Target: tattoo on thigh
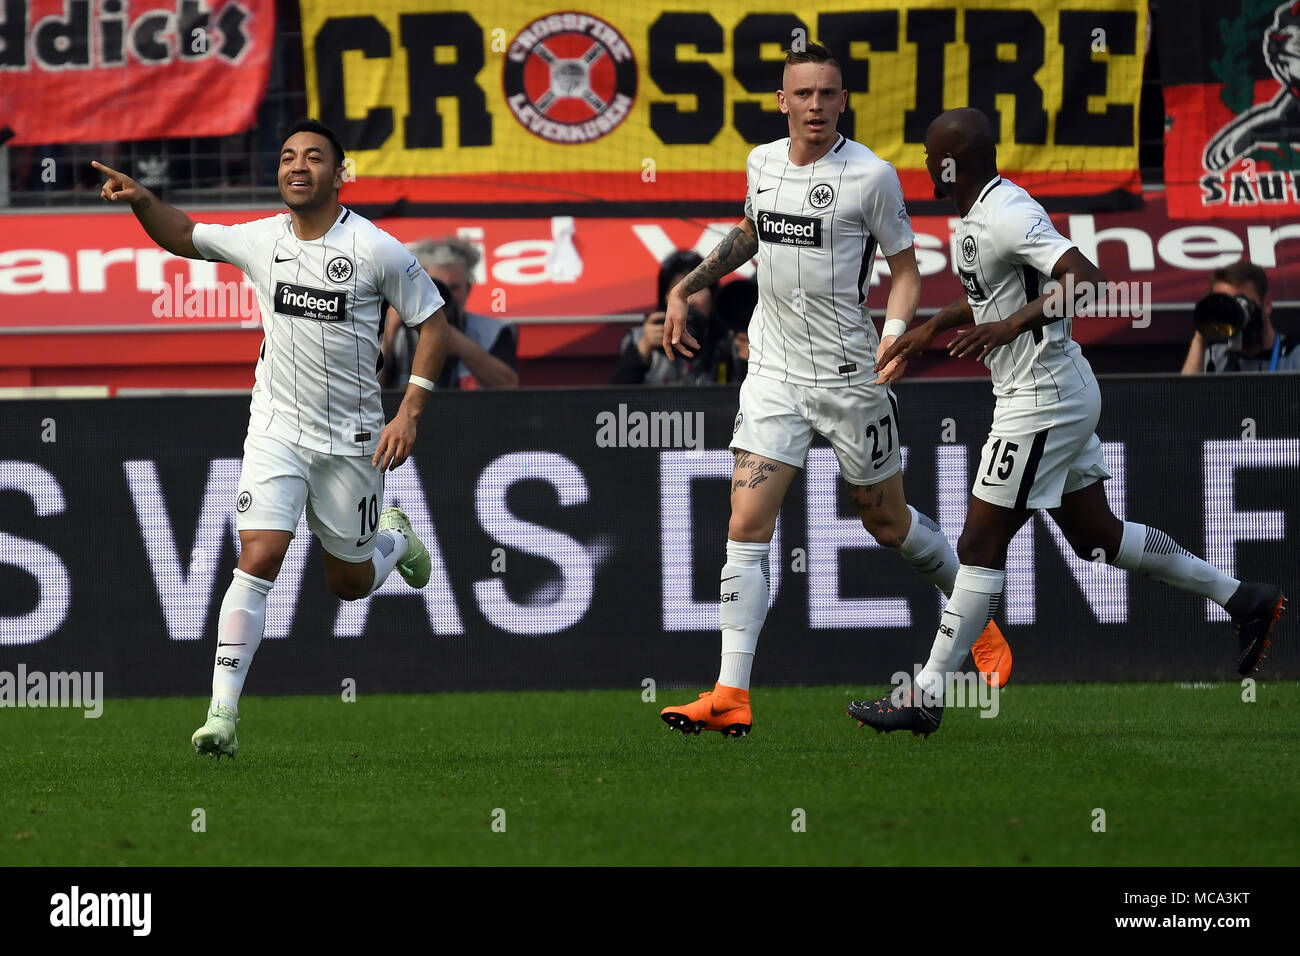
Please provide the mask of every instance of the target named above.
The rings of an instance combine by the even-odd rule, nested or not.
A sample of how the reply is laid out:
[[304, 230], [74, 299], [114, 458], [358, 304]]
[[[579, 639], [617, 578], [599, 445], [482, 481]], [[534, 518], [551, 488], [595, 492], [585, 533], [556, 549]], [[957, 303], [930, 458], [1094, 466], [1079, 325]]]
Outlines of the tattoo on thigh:
[[779, 471], [779, 465], [773, 462], [757, 459], [748, 452], [742, 452], [737, 454], [736, 471], [748, 470], [748, 477], [734, 480], [732, 489], [733, 493], [738, 489], [744, 487], [755, 488], [761, 484]]

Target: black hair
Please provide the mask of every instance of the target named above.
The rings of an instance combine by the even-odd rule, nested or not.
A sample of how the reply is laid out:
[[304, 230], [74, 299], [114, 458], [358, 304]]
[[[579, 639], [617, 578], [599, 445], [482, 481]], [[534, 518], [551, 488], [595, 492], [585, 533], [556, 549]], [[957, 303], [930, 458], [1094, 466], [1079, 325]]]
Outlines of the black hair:
[[344, 165], [344, 150], [340, 142], [332, 130], [314, 119], [306, 118], [301, 118], [292, 123], [286, 130], [282, 138], [282, 143], [295, 134], [302, 132], [307, 132], [322, 136], [330, 142], [335, 154], [335, 166], [340, 167]]
[[715, 308], [719, 317], [728, 329], [733, 332], [747, 332], [750, 320], [758, 302], [759, 294], [758, 286], [754, 279], [740, 278], [723, 285], [716, 297]]
[[1211, 277], [1211, 285], [1222, 282], [1238, 286], [1249, 284], [1253, 285], [1261, 299], [1268, 295], [1268, 278], [1264, 270], [1258, 266], [1246, 260], [1242, 260], [1228, 266], [1215, 269]]
[[463, 332], [465, 324], [463, 314], [449, 286], [441, 280], [434, 278], [433, 282], [444, 303], [444, 312], [448, 325]]
[[[672, 253], [661, 262], [658, 277], [658, 287], [657, 308], [660, 312], [666, 309], [668, 292], [670, 291], [673, 280], [691, 272], [703, 262], [703, 257], [692, 249], [679, 249]], [[718, 291], [718, 284], [716, 280], [709, 288], [715, 295]]]

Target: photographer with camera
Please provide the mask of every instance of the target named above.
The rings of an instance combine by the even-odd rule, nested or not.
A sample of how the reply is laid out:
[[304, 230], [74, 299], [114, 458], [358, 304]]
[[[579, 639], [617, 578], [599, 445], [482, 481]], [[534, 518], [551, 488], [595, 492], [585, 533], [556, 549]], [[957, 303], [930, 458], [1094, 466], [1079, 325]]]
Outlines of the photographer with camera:
[[1276, 332], [1271, 322], [1272, 303], [1268, 293], [1268, 279], [1262, 268], [1244, 260], [1213, 271], [1211, 278], [1211, 292], [1196, 303], [1194, 315], [1195, 332], [1181, 370], [1182, 374], [1195, 374], [1203, 372], [1241, 372], [1300, 371], [1300, 341]]
[[690, 249], [678, 249], [661, 262], [658, 277], [658, 293], [656, 310], [650, 313], [641, 327], [630, 330], [621, 340], [618, 361], [610, 380], [610, 384], [694, 385], [716, 382], [717, 363], [715, 353], [726, 333], [713, 313], [718, 283], [694, 293], [689, 299], [687, 324], [691, 333], [703, 346], [692, 361], [670, 362], [663, 351], [662, 342], [668, 291], [703, 261], [699, 254]]

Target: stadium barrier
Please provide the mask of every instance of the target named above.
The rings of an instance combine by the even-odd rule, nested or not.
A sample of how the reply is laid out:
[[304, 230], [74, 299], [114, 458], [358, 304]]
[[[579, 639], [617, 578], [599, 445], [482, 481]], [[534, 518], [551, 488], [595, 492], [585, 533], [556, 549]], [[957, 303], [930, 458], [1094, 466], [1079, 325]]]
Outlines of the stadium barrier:
[[[414, 459], [388, 476], [386, 498], [406, 509], [435, 559], [431, 583], [417, 594], [395, 575], [370, 599], [342, 603], [325, 586], [318, 543], [301, 526], [269, 602], [267, 634], [249, 678], [248, 693], [337, 693], [351, 679], [358, 693], [488, 689], [709, 686], [717, 673], [717, 576], [724, 557], [735, 389], [720, 388], [453, 393], [435, 395], [423, 420]], [[217, 613], [235, 558], [234, 510], [248, 402], [244, 396], [16, 401], [0, 404], [0, 670], [103, 672], [106, 696], [207, 695]], [[1120, 378], [1103, 379], [1102, 439], [1113, 478], [1106, 488], [1116, 513], [1167, 530], [1180, 544], [1241, 577], [1272, 580], [1295, 592], [1300, 501], [1300, 375]], [[760, 643], [754, 678], [760, 685], [835, 682], [875, 688], [925, 656], [938, 621], [939, 599], [903, 562], [874, 544], [852, 514], [830, 449], [819, 440], [789, 492], [772, 547], [773, 606]], [[1043, 516], [1028, 524], [1012, 547], [1002, 620], [1014, 648], [1017, 681], [1235, 680], [1232, 626], [1207, 601], [1075, 556]], [[908, 499], [957, 540], [993, 406], [988, 381], [946, 380], [898, 385]], [[1300, 675], [1291, 622], [1284, 618], [1263, 672], [1272, 678]]]

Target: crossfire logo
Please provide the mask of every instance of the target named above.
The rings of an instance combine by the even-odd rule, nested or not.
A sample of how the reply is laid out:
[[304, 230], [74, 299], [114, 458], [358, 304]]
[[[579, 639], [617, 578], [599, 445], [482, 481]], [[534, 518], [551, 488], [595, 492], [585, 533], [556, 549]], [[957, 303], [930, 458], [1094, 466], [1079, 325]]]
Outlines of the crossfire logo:
[[539, 18], [525, 27], [511, 43], [505, 60], [503, 80], [508, 106], [519, 123], [537, 136], [555, 143], [588, 143], [605, 136], [627, 118], [637, 93], [637, 64], [630, 46], [616, 28], [599, 18], [579, 13], [561, 13]]

